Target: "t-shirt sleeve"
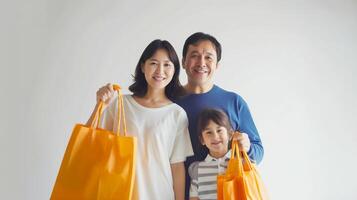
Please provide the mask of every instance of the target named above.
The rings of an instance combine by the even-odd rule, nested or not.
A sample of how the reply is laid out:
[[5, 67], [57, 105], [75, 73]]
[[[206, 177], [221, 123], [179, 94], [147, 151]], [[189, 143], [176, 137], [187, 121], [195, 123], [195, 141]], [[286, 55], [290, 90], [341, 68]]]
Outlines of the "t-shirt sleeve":
[[184, 110], [182, 108], [179, 113], [177, 121], [177, 130], [172, 151], [170, 158], [170, 163], [174, 163], [186, 161], [186, 157], [193, 155], [193, 152], [190, 138], [188, 128], [188, 121], [187, 116]]
[[198, 197], [198, 166], [199, 162], [197, 161], [195, 162], [193, 162], [188, 169], [188, 173], [191, 179], [190, 192], [190, 197]]

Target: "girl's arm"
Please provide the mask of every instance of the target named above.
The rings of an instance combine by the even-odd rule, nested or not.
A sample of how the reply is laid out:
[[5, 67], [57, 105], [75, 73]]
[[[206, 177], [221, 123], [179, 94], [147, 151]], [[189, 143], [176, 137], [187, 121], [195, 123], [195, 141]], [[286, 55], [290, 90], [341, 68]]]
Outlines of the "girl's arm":
[[184, 163], [182, 162], [177, 162], [179, 163], [175, 163], [171, 164], [171, 170], [173, 178], [173, 185], [175, 196], [175, 200], [184, 200], [185, 192], [185, 170]]

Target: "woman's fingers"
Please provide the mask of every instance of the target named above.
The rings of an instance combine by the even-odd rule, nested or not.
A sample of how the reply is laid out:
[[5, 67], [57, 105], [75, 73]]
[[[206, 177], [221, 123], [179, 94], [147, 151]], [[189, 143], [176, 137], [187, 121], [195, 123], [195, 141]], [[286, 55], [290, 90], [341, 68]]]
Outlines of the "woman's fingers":
[[98, 90], [96, 94], [97, 96], [97, 102], [102, 101], [106, 104], [110, 103], [111, 100], [114, 95], [114, 92], [112, 84], [108, 83], [108, 84], [102, 87]]

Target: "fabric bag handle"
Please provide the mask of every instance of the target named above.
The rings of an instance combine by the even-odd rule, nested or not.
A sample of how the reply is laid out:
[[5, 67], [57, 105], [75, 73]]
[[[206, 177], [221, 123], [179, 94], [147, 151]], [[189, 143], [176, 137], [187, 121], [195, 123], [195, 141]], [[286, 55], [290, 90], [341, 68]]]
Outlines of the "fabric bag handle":
[[[122, 119], [123, 119], [123, 123], [124, 135], [125, 137], [127, 134], [126, 121], [124, 109], [123, 97], [120, 86], [116, 84], [113, 84], [113, 90], [118, 92], [118, 122], [117, 135], [119, 135], [121, 124]], [[96, 127], [97, 129], [100, 123], [102, 112], [104, 102], [100, 100], [97, 111], [95, 115], [97, 120], [93, 120], [93, 122], [97, 121], [96, 123]], [[94, 124], [92, 124], [92, 127], [94, 127]]]
[[234, 140], [232, 142], [232, 146], [231, 159], [237, 158], [236, 159], [238, 160], [237, 164], [238, 170], [239, 171], [234, 173], [238, 173], [239, 176], [243, 176], [244, 170], [244, 169], [251, 170], [252, 168], [252, 164], [249, 158], [249, 157], [245, 151], [239, 149], [238, 141]]
[[243, 176], [243, 167], [242, 160], [239, 149], [238, 141], [234, 140], [232, 140], [231, 160], [237, 159], [238, 161], [239, 162], [235, 162], [238, 166], [237, 165], [238, 169], [238, 172], [234, 172], [234, 173], [238, 173], [238, 176]]

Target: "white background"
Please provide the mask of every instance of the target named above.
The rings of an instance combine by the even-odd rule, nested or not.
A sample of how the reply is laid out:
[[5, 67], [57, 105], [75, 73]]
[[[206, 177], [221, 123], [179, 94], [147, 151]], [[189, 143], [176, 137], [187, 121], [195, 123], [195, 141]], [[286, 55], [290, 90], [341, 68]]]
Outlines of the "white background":
[[[191, 34], [199, 30], [212, 34], [221, 42], [223, 49], [221, 65], [217, 72], [215, 81], [220, 87], [240, 93], [248, 103], [261, 136], [265, 150], [265, 156], [259, 168], [273, 200], [338, 199], [350, 200], [357, 199], [357, 161], [357, 130], [356, 126], [357, 104], [357, 1], [338, 0], [274, 1], [152, 1], [76, 0], [36, 0], [32, 1], [7, 1], [0, 4], [1, 35], [0, 40], [1, 129], [0, 148], [0, 199], [48, 199], [50, 194], [74, 123], [85, 123], [95, 103], [95, 93], [98, 88], [108, 82], [120, 83], [125, 89], [130, 85], [135, 66], [144, 48], [154, 39], [167, 39], [173, 44], [181, 58], [183, 42]], [[186, 82], [184, 70], [181, 72], [182, 83]]]

